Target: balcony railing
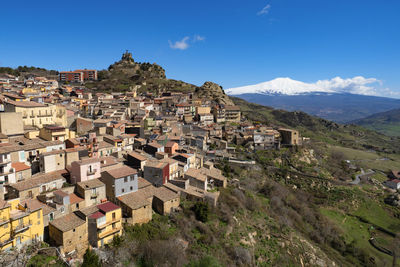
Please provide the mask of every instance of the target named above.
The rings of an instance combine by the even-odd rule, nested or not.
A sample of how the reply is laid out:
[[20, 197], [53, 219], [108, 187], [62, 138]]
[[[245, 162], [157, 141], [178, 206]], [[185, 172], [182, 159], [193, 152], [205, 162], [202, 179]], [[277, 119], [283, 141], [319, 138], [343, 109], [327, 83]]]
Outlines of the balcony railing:
[[27, 230], [31, 227], [31, 224], [21, 224], [23, 225], [18, 225], [17, 227], [13, 229], [12, 234], [13, 232], [13, 235], [23, 232]]
[[99, 232], [98, 234], [98, 238], [101, 239], [105, 237], [116, 233], [120, 231], [121, 231], [122, 228], [121, 227], [117, 227], [113, 229], [108, 231], [103, 232]]
[[0, 164], [7, 164], [11, 162], [11, 159], [0, 159]]
[[97, 198], [99, 195], [99, 193], [97, 192], [95, 193], [91, 193], [90, 198], [93, 199]]

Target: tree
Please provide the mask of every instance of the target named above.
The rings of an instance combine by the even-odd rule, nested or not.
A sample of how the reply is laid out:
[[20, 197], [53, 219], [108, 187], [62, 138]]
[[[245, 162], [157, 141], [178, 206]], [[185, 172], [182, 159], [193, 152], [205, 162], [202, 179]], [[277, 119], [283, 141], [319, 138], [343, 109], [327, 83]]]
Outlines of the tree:
[[81, 267], [100, 267], [101, 265], [98, 255], [92, 250], [91, 249], [87, 249], [85, 253], [83, 258], [83, 262]]
[[192, 210], [195, 214], [197, 220], [204, 222], [206, 222], [208, 221], [208, 217], [209, 209], [208, 204], [204, 202], [198, 202], [193, 205]]

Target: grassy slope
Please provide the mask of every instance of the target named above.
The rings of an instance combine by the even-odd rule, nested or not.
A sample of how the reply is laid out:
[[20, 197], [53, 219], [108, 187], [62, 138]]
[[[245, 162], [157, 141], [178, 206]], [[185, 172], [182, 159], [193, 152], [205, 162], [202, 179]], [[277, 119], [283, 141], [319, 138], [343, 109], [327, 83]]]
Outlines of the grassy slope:
[[395, 136], [400, 137], [400, 109], [396, 109], [385, 112], [375, 114], [366, 118], [354, 121], [357, 124], [367, 128], [373, 130], [386, 134], [390, 136]]
[[304, 137], [309, 137], [314, 140], [326, 143], [360, 149], [372, 149], [390, 152], [400, 152], [400, 138], [392, 138], [364, 128], [354, 125], [342, 125], [319, 118], [311, 116], [302, 112], [289, 112], [281, 110], [276, 110], [272, 108], [250, 103], [238, 98], [232, 98], [236, 105], [240, 105], [244, 115], [251, 120], [273, 125], [294, 128], [299, 130]]

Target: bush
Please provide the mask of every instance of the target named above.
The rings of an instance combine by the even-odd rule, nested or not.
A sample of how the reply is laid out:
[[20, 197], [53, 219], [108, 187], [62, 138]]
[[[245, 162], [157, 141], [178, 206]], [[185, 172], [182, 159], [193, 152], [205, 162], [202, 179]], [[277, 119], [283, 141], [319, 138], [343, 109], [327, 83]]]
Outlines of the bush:
[[206, 256], [199, 260], [191, 261], [188, 265], [187, 263], [186, 267], [222, 267], [222, 266], [216, 259], [211, 256]]
[[98, 255], [92, 250], [91, 249], [87, 249], [84, 255], [83, 260], [82, 267], [100, 267], [101, 265]]
[[207, 203], [203, 202], [198, 202], [193, 205], [192, 210], [195, 214], [196, 219], [202, 222], [207, 222], [208, 220], [209, 211], [209, 207]]

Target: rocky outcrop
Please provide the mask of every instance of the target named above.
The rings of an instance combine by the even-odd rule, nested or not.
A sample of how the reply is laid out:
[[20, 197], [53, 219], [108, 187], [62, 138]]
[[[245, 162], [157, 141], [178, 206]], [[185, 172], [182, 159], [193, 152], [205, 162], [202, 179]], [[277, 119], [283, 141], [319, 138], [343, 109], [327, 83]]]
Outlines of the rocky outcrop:
[[231, 99], [227, 96], [223, 90], [222, 86], [219, 85], [215, 83], [207, 81], [201, 87], [197, 87], [195, 91], [196, 95], [201, 98], [205, 98], [216, 101], [217, 103], [227, 105], [234, 105]]

